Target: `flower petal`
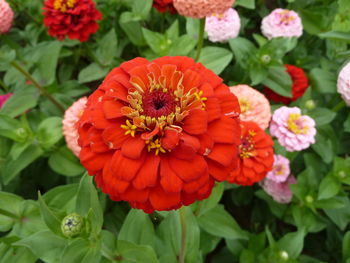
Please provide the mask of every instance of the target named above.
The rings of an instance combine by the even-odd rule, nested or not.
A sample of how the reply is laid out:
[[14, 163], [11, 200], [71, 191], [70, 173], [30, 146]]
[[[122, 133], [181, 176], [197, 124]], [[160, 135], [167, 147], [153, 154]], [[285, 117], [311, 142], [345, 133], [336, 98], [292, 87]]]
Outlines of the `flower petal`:
[[207, 113], [205, 111], [198, 109], [194, 109], [196, 110], [191, 110], [189, 114], [184, 120], [184, 124], [182, 127], [187, 133], [196, 135], [198, 134], [202, 134], [206, 132], [208, 127], [207, 119], [208, 119]]
[[229, 143], [240, 144], [240, 127], [237, 122], [237, 120], [224, 116], [222, 116], [221, 119], [216, 120], [210, 123], [208, 127], [208, 133], [212, 138], [215, 142], [222, 143]]
[[112, 119], [122, 117], [123, 115], [121, 112], [121, 108], [125, 106], [124, 104], [119, 101], [107, 101], [103, 102], [103, 111], [106, 119]]
[[136, 176], [133, 181], [133, 186], [137, 189], [141, 190], [147, 187], [155, 187], [158, 179], [159, 167], [160, 161], [160, 157], [153, 154], [147, 154], [146, 157], [144, 164], [139, 170]]
[[163, 158], [160, 165], [160, 173], [161, 179], [160, 181], [161, 185], [166, 192], [177, 193], [181, 191], [182, 189], [183, 182], [182, 181], [170, 167], [168, 160], [165, 158]]
[[123, 155], [121, 151], [116, 151], [113, 155], [112, 159], [111, 168], [115, 175], [118, 179], [126, 181], [130, 181], [134, 178], [141, 167], [144, 163], [145, 157], [145, 155], [141, 156], [141, 158], [136, 160], [125, 157]]
[[175, 158], [169, 158], [169, 163], [171, 168], [183, 181], [188, 182], [195, 180], [204, 174], [207, 173], [207, 168], [208, 170], [207, 164], [203, 157], [196, 155], [194, 159], [190, 160], [183, 160]]
[[126, 157], [130, 158], [131, 159], [139, 159], [143, 150], [145, 146], [145, 142], [140, 136], [134, 137], [129, 136], [129, 138], [125, 141], [124, 142], [122, 146], [122, 154]]

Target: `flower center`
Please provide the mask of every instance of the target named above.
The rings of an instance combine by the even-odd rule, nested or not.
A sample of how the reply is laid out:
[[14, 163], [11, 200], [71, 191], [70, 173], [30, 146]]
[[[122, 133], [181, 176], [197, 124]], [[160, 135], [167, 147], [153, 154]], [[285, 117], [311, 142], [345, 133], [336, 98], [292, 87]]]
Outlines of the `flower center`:
[[251, 104], [248, 99], [244, 98], [240, 98], [239, 101], [240, 106], [241, 110], [241, 113], [244, 113], [251, 109]]
[[296, 134], [307, 134], [309, 127], [303, 122], [306, 122], [302, 119], [300, 114], [296, 114], [292, 113], [293, 114], [290, 114], [287, 122], [289, 130]]
[[248, 133], [248, 136], [242, 137], [241, 139], [241, 143], [239, 147], [240, 153], [240, 157], [243, 159], [250, 158], [255, 156], [255, 146], [254, 139], [253, 139], [256, 134], [256, 132], [252, 130], [251, 129]]
[[291, 12], [288, 10], [283, 10], [283, 11], [279, 13], [280, 17], [281, 24], [290, 25], [288, 24], [296, 19], [292, 14], [291, 16]]
[[75, 4], [77, 0], [55, 0], [53, 6], [55, 7], [53, 8], [62, 12], [66, 12], [69, 9], [74, 8]]
[[276, 175], [280, 175], [284, 174], [284, 170], [285, 170], [284, 166], [280, 164], [279, 164], [275, 166], [274, 165], [273, 170], [274, 170]]
[[142, 100], [144, 113], [146, 116], [155, 117], [166, 116], [174, 112], [177, 104], [173, 95], [162, 91], [156, 91], [152, 92], [148, 92], [144, 94]]
[[225, 13], [220, 14], [216, 13], [213, 13], [212, 17], [213, 16], [214, 16], [218, 18], [220, 20], [224, 19], [226, 17]]

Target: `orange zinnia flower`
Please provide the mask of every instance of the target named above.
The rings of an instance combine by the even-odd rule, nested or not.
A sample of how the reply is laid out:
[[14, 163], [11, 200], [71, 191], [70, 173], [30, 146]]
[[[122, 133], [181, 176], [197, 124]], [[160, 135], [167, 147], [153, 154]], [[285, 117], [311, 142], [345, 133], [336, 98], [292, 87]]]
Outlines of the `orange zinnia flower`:
[[272, 170], [274, 161], [273, 141], [269, 135], [264, 132], [255, 122], [241, 122], [242, 133], [241, 138], [241, 143], [239, 147], [239, 152], [240, 160], [239, 165], [230, 175], [228, 180], [230, 183], [234, 183], [242, 185], [251, 185], [264, 179], [268, 172]]
[[95, 179], [98, 186], [114, 200], [124, 200], [129, 202], [132, 207], [142, 209], [148, 213], [158, 210], [172, 210], [208, 197], [216, 180], [221, 181], [227, 180], [230, 172], [238, 163], [238, 146], [240, 142], [240, 128], [238, 119], [240, 111], [238, 100], [220, 78], [201, 64], [187, 57], [163, 57], [150, 62], [140, 57], [125, 63], [111, 71], [102, 84], [88, 99], [87, 107], [78, 124], [79, 143], [82, 148], [80, 155], [81, 161], [91, 175], [96, 175]]

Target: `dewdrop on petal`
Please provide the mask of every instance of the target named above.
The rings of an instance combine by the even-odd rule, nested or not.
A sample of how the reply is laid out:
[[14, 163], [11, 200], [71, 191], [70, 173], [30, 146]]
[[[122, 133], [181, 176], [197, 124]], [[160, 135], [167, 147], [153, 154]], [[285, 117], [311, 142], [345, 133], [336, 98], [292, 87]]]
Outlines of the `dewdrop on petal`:
[[338, 93], [340, 94], [347, 105], [350, 106], [350, 62], [345, 65], [340, 72], [338, 77], [337, 88]]
[[76, 124], [83, 113], [84, 110], [86, 106], [87, 101], [87, 97], [84, 97], [73, 103], [71, 107], [67, 109], [64, 115], [64, 118], [62, 122], [63, 126], [63, 134], [64, 134], [68, 149], [69, 148], [78, 158], [81, 148], [78, 144], [78, 137], [79, 137], [77, 129]]
[[14, 14], [9, 4], [4, 0], [0, 0], [0, 35], [8, 32], [10, 29], [12, 25]]
[[209, 40], [212, 42], [225, 42], [229, 40], [237, 37], [239, 33], [241, 25], [239, 16], [236, 10], [229, 8], [225, 13], [221, 14], [215, 14], [208, 16], [206, 20], [205, 31], [207, 32]]
[[301, 19], [297, 13], [291, 10], [284, 9], [278, 8], [273, 11], [267, 16], [263, 18], [261, 28], [263, 35], [269, 39], [280, 37], [300, 37], [303, 32], [303, 27]]
[[179, 0], [174, 0], [174, 6], [176, 10], [177, 10], [179, 14], [187, 17], [198, 18], [203, 18], [207, 16], [209, 16], [216, 13], [217, 14], [222, 14], [225, 12], [230, 8], [231, 8], [235, 0]]

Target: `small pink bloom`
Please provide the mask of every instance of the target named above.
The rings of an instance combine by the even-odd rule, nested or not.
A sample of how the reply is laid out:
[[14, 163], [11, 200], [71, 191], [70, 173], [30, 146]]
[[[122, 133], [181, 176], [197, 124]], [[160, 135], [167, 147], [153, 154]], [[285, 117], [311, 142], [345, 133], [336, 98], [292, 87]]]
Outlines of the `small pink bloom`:
[[10, 29], [12, 25], [14, 14], [11, 8], [8, 3], [4, 0], [0, 0], [0, 34], [2, 34], [7, 33]]
[[340, 72], [338, 77], [337, 88], [338, 93], [341, 94], [342, 97], [348, 106], [350, 106], [350, 62], [344, 66]]
[[278, 8], [273, 11], [267, 16], [263, 18], [261, 28], [263, 35], [269, 39], [280, 37], [300, 37], [303, 32], [303, 27], [301, 19], [297, 13], [291, 10], [283, 9]]
[[87, 97], [83, 97], [78, 100], [79, 101], [74, 102], [72, 106], [65, 111], [63, 122], [62, 120], [63, 128], [63, 134], [64, 134], [67, 145], [68, 148], [71, 149], [74, 154], [78, 157], [81, 149], [81, 147], [79, 146], [77, 141], [79, 136], [77, 131], [76, 124], [80, 118], [86, 106], [87, 101]]
[[9, 94], [1, 95], [0, 96], [0, 109], [1, 109], [7, 100], [14, 94], [11, 93], [7, 93]]
[[277, 182], [273, 180], [266, 178], [261, 184], [261, 185], [265, 192], [273, 198], [276, 202], [284, 204], [289, 203], [291, 202], [293, 195], [292, 191], [290, 189], [290, 184], [296, 184], [297, 182], [294, 176], [290, 175], [285, 182]]
[[274, 158], [273, 170], [268, 173], [266, 177], [267, 178], [278, 183], [281, 183], [286, 181], [290, 173], [290, 162], [287, 158], [280, 155], [275, 155]]
[[252, 121], [258, 124], [262, 129], [266, 129], [269, 125], [271, 118], [271, 108], [269, 102], [264, 95], [255, 89], [247, 85], [239, 85], [230, 87], [230, 91], [235, 94], [239, 101], [241, 109], [240, 119], [244, 121]]
[[235, 38], [238, 36], [241, 27], [240, 18], [236, 10], [230, 7], [225, 13], [221, 14], [214, 14], [211, 16], [207, 17], [206, 22], [205, 29], [208, 34], [208, 37], [211, 42], [224, 42], [230, 39]]
[[274, 112], [270, 126], [270, 131], [271, 135], [277, 137], [279, 143], [286, 148], [286, 150], [291, 152], [296, 151], [300, 151], [305, 149], [309, 147], [310, 145], [315, 143], [315, 134], [316, 136], [315, 121], [310, 117], [305, 115], [301, 115], [301, 110], [297, 107], [289, 107], [283, 106]]

